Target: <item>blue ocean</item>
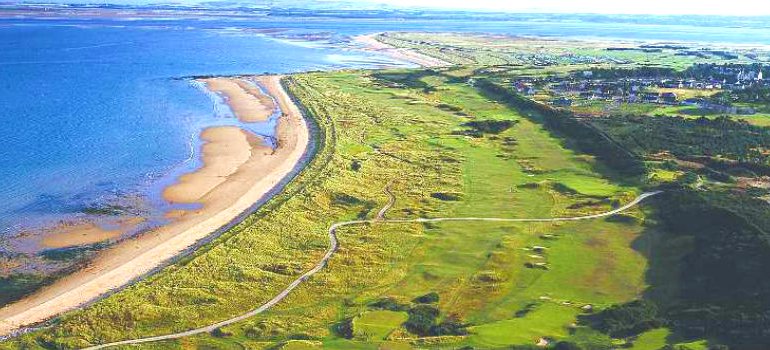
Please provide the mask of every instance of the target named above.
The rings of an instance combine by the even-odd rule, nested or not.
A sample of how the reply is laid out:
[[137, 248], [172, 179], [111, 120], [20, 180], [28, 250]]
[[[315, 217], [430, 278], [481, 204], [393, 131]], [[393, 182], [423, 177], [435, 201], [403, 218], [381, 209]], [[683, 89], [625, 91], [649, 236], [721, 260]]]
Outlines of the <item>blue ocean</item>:
[[375, 66], [385, 61], [374, 58], [370, 60], [365, 55], [326, 48], [309, 48], [269, 39], [259, 35], [226, 29], [191, 28], [181, 23], [167, 26], [141, 24], [3, 23], [0, 27], [0, 128], [5, 142], [0, 148], [0, 226], [5, 233], [30, 228], [109, 203], [131, 199], [141, 210], [151, 212], [164, 182], [195, 164], [196, 138], [205, 126], [233, 123], [233, 119], [222, 116], [211, 97], [185, 77], [196, 75], [276, 72], [281, 73], [351, 66]]
[[[400, 65], [388, 59], [334, 45], [334, 41], [349, 35], [391, 30], [465, 31], [553, 37], [608, 38], [666, 41], [694, 41], [770, 45], [770, 29], [728, 25], [707, 27], [668, 24], [594, 23], [587, 21], [492, 21], [488, 22], [440, 20], [388, 21], [373, 19], [328, 20], [266, 18], [238, 21], [146, 20], [0, 19], [0, 127], [3, 143], [0, 147], [0, 235], [31, 229], [73, 216], [82, 215], [85, 209], [113, 203], [127, 203], [150, 216], [162, 213], [161, 189], [178, 175], [197, 166], [198, 134], [207, 126], [233, 123], [213, 99], [190, 80], [189, 76], [279, 73], [361, 67], [370, 68]], [[300, 43], [278, 39], [264, 34], [274, 29], [290, 34], [322, 33], [330, 39], [322, 42]]]

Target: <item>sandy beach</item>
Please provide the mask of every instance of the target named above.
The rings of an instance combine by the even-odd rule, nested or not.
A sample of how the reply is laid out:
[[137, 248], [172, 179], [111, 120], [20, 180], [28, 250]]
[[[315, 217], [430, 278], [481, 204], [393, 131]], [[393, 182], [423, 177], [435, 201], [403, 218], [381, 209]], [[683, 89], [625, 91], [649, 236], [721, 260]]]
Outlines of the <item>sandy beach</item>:
[[375, 33], [373, 34], [363, 35], [357, 36], [353, 38], [355, 42], [365, 47], [365, 50], [376, 52], [401, 61], [409, 62], [426, 68], [450, 66], [453, 65], [451, 63], [407, 49], [399, 48], [394, 47], [376, 40], [376, 36], [381, 33]]
[[[286, 176], [290, 176], [303, 158], [309, 144], [309, 130], [298, 108], [292, 102], [280, 84], [280, 76], [270, 76], [257, 78], [279, 104], [283, 113], [276, 131], [277, 147], [273, 149], [265, 145], [261, 139], [236, 127], [217, 127], [206, 129], [202, 135], [204, 142], [202, 153], [203, 167], [195, 172], [182, 176], [179, 181], [164, 191], [164, 197], [171, 202], [202, 204], [199, 209], [170, 213], [174, 220], [167, 225], [122, 242], [103, 251], [85, 268], [60, 280], [32, 295], [0, 309], [0, 335], [8, 334], [21, 327], [41, 322], [90, 302], [109, 292], [120, 288], [157, 268], [236, 219], [273, 190]], [[272, 99], [249, 92], [250, 84], [234, 79], [216, 79], [215, 84], [207, 83], [215, 91], [227, 94], [227, 98], [238, 118], [245, 121], [267, 119], [273, 110]], [[270, 111], [266, 117], [263, 111]]]
[[246, 132], [237, 127], [226, 126], [228, 127], [215, 127], [207, 129], [200, 135], [204, 142], [202, 149], [202, 154], [204, 161], [204, 167], [195, 172], [183, 175], [175, 184], [166, 188], [163, 193], [163, 198], [172, 203], [200, 203], [204, 196], [218, 188], [234, 174], [247, 162], [252, 158], [252, 153], [256, 151], [269, 155], [273, 150], [269, 147], [259, 145], [260, 141], [255, 139]]
[[238, 118], [244, 122], [257, 122], [266, 121], [272, 114], [275, 109], [274, 103], [272, 99], [264, 94], [260, 89], [245, 81], [237, 79], [221, 78], [200, 79], [200, 81], [206, 84], [207, 88], [211, 91], [223, 96], [230, 107]]

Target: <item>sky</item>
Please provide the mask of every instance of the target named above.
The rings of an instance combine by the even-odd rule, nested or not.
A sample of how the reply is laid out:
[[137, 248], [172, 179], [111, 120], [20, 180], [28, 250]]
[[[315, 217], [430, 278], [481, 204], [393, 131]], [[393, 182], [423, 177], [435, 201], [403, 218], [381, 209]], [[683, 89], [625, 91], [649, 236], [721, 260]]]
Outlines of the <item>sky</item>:
[[422, 7], [431, 7], [461, 9], [494, 10], [512, 12], [571, 13], [637, 14], [678, 15], [696, 14], [709, 15], [753, 16], [760, 15], [770, 15], [770, 1], [764, 0], [649, 0], [638, 1], [618, 0], [363, 0], [370, 3], [381, 3], [395, 6]]
[[[343, 5], [347, 8], [356, 7], [363, 7], [367, 8], [388, 6], [393, 7], [428, 8], [511, 12], [560, 13], [640, 14], [671, 15], [718, 15], [741, 16], [770, 16], [770, 0], [594, 0], [316, 0], [312, 1], [302, 0], [224, 0], [224, 1], [246, 4], [273, 2], [283, 5], [289, 4], [310, 3], [317, 5]], [[108, 3], [131, 4], [166, 3], [195, 4], [203, 2], [214, 2], [223, 0], [21, 0], [23, 2], [80, 3]]]

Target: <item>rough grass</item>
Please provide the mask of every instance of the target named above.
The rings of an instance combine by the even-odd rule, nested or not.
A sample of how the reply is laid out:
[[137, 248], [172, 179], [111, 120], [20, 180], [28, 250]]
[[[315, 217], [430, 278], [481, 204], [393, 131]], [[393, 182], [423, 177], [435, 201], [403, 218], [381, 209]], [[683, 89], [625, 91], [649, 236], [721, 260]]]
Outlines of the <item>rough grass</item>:
[[372, 340], [376, 341], [385, 340], [389, 334], [401, 326], [406, 321], [408, 317], [405, 312], [399, 312], [383, 310], [366, 312], [354, 318], [353, 323], [354, 338], [361, 340]]
[[661, 328], [648, 331], [644, 333], [639, 336], [633, 341], [633, 345], [632, 349], [643, 350], [658, 350], [666, 346], [668, 343], [666, 339], [671, 334], [666, 328]]

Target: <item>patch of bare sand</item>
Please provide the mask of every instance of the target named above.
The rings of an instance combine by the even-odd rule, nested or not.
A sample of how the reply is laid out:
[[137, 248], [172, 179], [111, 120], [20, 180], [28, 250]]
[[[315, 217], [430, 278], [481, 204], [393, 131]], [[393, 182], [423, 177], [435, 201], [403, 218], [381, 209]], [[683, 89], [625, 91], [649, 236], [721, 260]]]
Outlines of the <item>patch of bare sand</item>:
[[90, 221], [80, 222], [65, 222], [46, 230], [47, 232], [42, 235], [39, 246], [45, 249], [54, 249], [71, 247], [98, 243], [116, 239], [128, 231], [133, 229], [145, 220], [136, 216], [131, 218], [122, 218], [117, 220], [110, 226], [114, 226], [113, 230]]
[[353, 38], [354, 42], [364, 46], [366, 50], [380, 53], [392, 58], [402, 61], [413, 63], [426, 68], [451, 66], [452, 64], [437, 58], [422, 54], [413, 50], [402, 48], [397, 48], [379, 41], [375, 37], [381, 33], [374, 33], [376, 34], [361, 35]]
[[197, 171], [181, 176], [177, 183], [165, 189], [163, 193], [163, 198], [172, 203], [197, 203], [207, 194], [222, 184], [252, 157], [252, 151], [260, 151], [264, 153], [272, 153], [272, 148], [265, 146], [254, 145], [250, 142], [248, 133], [237, 127], [226, 126], [228, 127], [215, 127], [206, 129], [200, 136], [205, 141], [202, 150], [204, 166]]
[[275, 105], [272, 99], [264, 94], [256, 87], [241, 79], [231, 78], [211, 78], [199, 80], [205, 84], [209, 90], [222, 95], [226, 98], [228, 104], [238, 118], [244, 122], [259, 122], [268, 120], [275, 109]]
[[[228, 146], [210, 147], [210, 152], [204, 155], [204, 169], [215, 164], [222, 164], [219, 170], [203, 170], [212, 174], [226, 174], [224, 181], [215, 183], [204, 177], [201, 181], [207, 184], [209, 190], [192, 190], [192, 195], [173, 190], [178, 200], [190, 201], [196, 200], [204, 205], [198, 210], [172, 213], [175, 219], [172, 223], [123, 242], [103, 251], [88, 266], [17, 302], [0, 309], [0, 335], [9, 333], [23, 326], [38, 323], [85, 304], [108, 292], [122, 287], [134, 280], [147, 274], [237, 218], [265, 196], [287, 176], [291, 174], [304, 155], [309, 143], [309, 130], [297, 106], [293, 104], [280, 83], [280, 77], [273, 76], [257, 78], [279, 102], [283, 113], [276, 131], [277, 147], [269, 153], [252, 142], [245, 143], [240, 135]], [[247, 160], [243, 162], [245, 151], [251, 153]], [[197, 178], [192, 176], [180, 182], [185, 187], [184, 182]], [[218, 133], [209, 135], [213, 139], [220, 139]], [[230, 150], [229, 146], [249, 149]], [[216, 159], [221, 155], [228, 160]], [[235, 131], [221, 131], [230, 134]]]

